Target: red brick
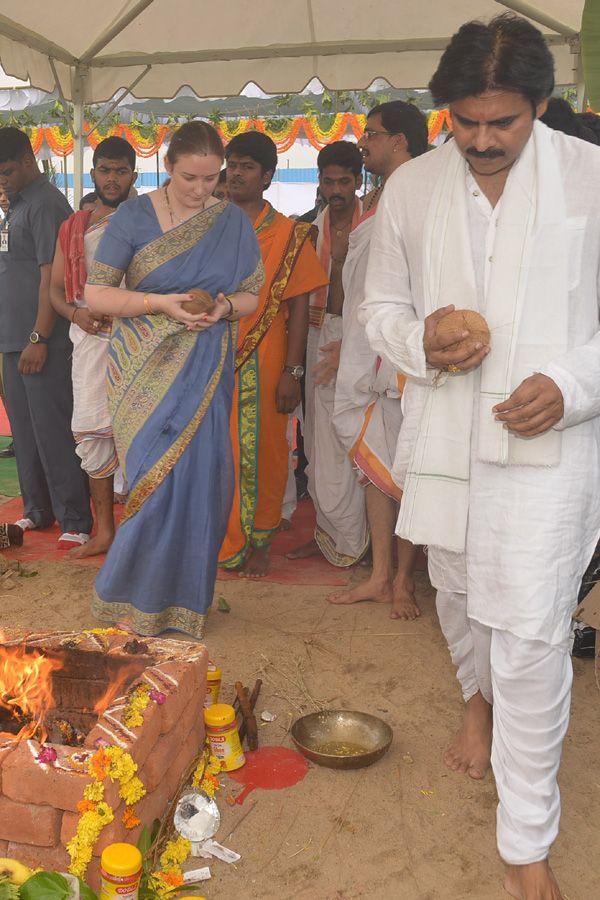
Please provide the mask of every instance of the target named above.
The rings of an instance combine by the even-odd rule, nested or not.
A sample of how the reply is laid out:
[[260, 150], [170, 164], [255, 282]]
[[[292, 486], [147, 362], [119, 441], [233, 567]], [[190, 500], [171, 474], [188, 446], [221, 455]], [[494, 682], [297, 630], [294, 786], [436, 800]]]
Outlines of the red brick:
[[[148, 670], [148, 675], [158, 681], [161, 689], [167, 696], [167, 700], [162, 706], [162, 727], [160, 731], [164, 734], [174, 728], [188, 705], [200, 698], [203, 705], [206, 688], [206, 671], [208, 663], [208, 654], [203, 647], [204, 652], [199, 658], [191, 662], [180, 660], [163, 663]], [[178, 684], [174, 684], [170, 679], [174, 679]]]
[[8, 841], [4, 840], [0, 841], [0, 856], [5, 857], [7, 857], [8, 853], [7, 854], [8, 846]]
[[202, 745], [202, 725], [197, 725], [190, 733], [167, 773], [165, 780], [168, 788], [168, 792], [173, 795], [179, 787], [182, 778], [199, 752]]
[[98, 723], [88, 735], [85, 741], [85, 747], [94, 747], [95, 740], [99, 738], [121, 747], [129, 753], [137, 764], [141, 767], [150, 754], [160, 735], [162, 722], [161, 707], [152, 701], [143, 712], [144, 721], [142, 727], [128, 728], [122, 724], [124, 709], [113, 712], [109, 710], [100, 718]]
[[69, 856], [65, 848], [59, 844], [49, 848], [37, 846], [31, 846], [27, 844], [14, 842], [8, 843], [7, 857], [16, 859], [24, 864], [34, 868], [42, 868], [51, 871], [66, 871], [70, 861]]
[[88, 775], [73, 768], [69, 758], [76, 750], [70, 747], [54, 746], [58, 756], [56, 763], [42, 765], [36, 762], [30, 748], [30, 742], [23, 741], [5, 760], [2, 767], [2, 789], [4, 794], [12, 800], [40, 805], [50, 805], [60, 809], [76, 811], [78, 802], [82, 799], [84, 786], [91, 780]]
[[43, 847], [52, 847], [58, 843], [61, 825], [62, 811], [48, 806], [36, 806], [32, 804], [16, 802], [6, 797], [1, 796], [0, 801], [0, 839], [36, 845]]
[[149, 792], [154, 790], [162, 780], [181, 747], [184, 739], [185, 741], [193, 727], [197, 731], [198, 722], [201, 722], [203, 708], [191, 703], [184, 713], [178, 726], [160, 737], [152, 752], [147, 759], [140, 776], [144, 784]]

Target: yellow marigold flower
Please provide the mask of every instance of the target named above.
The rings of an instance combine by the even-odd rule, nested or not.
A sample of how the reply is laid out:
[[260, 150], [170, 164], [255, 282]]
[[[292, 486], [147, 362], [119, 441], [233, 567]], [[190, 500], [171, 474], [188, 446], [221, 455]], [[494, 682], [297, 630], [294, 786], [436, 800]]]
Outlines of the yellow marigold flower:
[[104, 785], [100, 782], [91, 782], [85, 786], [83, 795], [85, 800], [97, 802], [104, 799]]
[[108, 774], [112, 781], [126, 782], [132, 779], [138, 769], [137, 765], [133, 760], [130, 754], [117, 747], [110, 747], [105, 751], [109, 757], [110, 761], [108, 768]]
[[136, 775], [130, 779], [122, 783], [119, 792], [119, 796], [124, 800], [127, 805], [132, 805], [139, 801], [146, 794], [146, 790], [140, 779]]
[[176, 840], [169, 841], [160, 857], [161, 868], [165, 869], [172, 868], [176, 866], [180, 866], [188, 857], [191, 851], [191, 842], [180, 835]]
[[212, 775], [217, 775], [221, 772], [222, 766], [222, 762], [217, 757], [210, 755], [207, 766], [207, 772]]

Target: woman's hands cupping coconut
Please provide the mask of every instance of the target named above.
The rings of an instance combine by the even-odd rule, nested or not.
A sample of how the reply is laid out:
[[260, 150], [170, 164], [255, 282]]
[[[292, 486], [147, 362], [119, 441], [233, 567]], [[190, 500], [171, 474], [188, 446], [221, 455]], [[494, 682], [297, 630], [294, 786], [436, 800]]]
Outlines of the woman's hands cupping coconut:
[[452, 304], [437, 310], [426, 318], [423, 343], [427, 363], [430, 367], [455, 373], [471, 371], [479, 366], [490, 351], [490, 333], [484, 318], [477, 312], [469, 310], [456, 310]]

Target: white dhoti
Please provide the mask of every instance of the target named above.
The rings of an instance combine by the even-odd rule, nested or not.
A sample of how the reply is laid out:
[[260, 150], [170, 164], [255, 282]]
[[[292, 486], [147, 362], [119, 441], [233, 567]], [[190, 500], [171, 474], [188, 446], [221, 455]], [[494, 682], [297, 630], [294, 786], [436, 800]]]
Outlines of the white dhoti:
[[490, 628], [468, 617], [466, 594], [439, 590], [436, 603], [441, 627], [445, 635], [465, 700], [469, 700], [478, 690], [493, 707], [492, 765], [499, 799], [497, 814], [497, 842], [500, 855], [508, 865], [524, 865], [546, 859], [558, 833], [560, 814], [560, 793], [557, 780], [562, 744], [568, 726], [572, 675], [569, 640], [559, 647], [541, 641], [525, 640], [507, 631]]
[[354, 468], [355, 474], [361, 484], [372, 483], [381, 491], [397, 501], [401, 499], [401, 490], [393, 481], [391, 473], [402, 421], [401, 391], [405, 380], [388, 361], [377, 356], [370, 347], [364, 327], [358, 320], [358, 310], [364, 299], [369, 247], [374, 219], [372, 215], [363, 220], [350, 234], [349, 247], [343, 271], [344, 296], [342, 345], [336, 382], [333, 422], [337, 435]]
[[104, 478], [114, 475], [119, 465], [113, 437], [112, 422], [108, 406], [106, 378], [109, 344], [108, 336], [88, 334], [73, 323], [69, 332], [73, 347], [72, 373], [73, 389], [73, 407], [72, 428], [76, 444], [76, 451], [82, 462], [82, 467], [91, 478]]
[[[76, 451], [82, 462], [82, 467], [91, 479], [99, 479], [113, 476], [119, 467], [112, 429], [112, 419], [109, 411], [107, 389], [107, 370], [110, 334], [110, 325], [94, 335], [87, 333], [74, 322], [70, 327], [69, 335], [73, 345], [72, 367], [73, 399], [72, 429], [76, 445]], [[107, 223], [108, 217], [87, 230], [84, 237], [84, 249], [87, 272], [89, 271], [97, 248]], [[85, 302], [81, 299], [74, 302], [80, 307], [85, 307]]]
[[[342, 567], [351, 566], [364, 555], [370, 543], [365, 511], [364, 490], [357, 481], [352, 463], [333, 426], [335, 381], [328, 385], [319, 385], [314, 388], [314, 421], [307, 454], [308, 459], [307, 474], [309, 492], [315, 506], [316, 516], [315, 539], [324, 556], [333, 564]], [[327, 314], [320, 330], [319, 347], [342, 339], [342, 317]]]

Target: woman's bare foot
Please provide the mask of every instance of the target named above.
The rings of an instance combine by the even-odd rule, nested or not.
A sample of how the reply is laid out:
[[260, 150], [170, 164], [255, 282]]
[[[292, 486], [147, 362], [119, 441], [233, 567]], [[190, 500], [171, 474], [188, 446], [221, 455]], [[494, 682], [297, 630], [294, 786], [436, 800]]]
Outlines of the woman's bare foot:
[[314, 537], [312, 540], [298, 547], [293, 549], [286, 554], [286, 558], [291, 560], [308, 558], [314, 556], [319, 555], [321, 551]]
[[72, 559], [81, 559], [103, 554], [107, 552], [113, 542], [115, 531], [104, 533], [99, 533], [92, 537], [88, 542], [73, 549], [68, 552], [67, 556]]
[[414, 620], [421, 615], [420, 609], [416, 602], [414, 594], [415, 590], [414, 582], [412, 578], [404, 578], [400, 579], [396, 578], [393, 585], [392, 608], [390, 614], [390, 618], [395, 619]]
[[371, 578], [355, 587], [350, 591], [336, 592], [327, 597], [328, 602], [337, 605], [344, 605], [364, 601], [370, 601], [382, 603], [393, 603], [392, 585], [389, 579], [382, 579], [371, 576]]
[[251, 552], [239, 574], [239, 576], [253, 579], [265, 577], [268, 573], [270, 566], [270, 544], [259, 548], [252, 548]]
[[565, 900], [547, 860], [543, 860], [529, 865], [509, 866], [506, 875], [504, 885], [507, 893], [518, 900]]
[[484, 698], [479, 690], [466, 704], [462, 726], [451, 745], [443, 756], [444, 762], [449, 768], [458, 773], [467, 774], [473, 779], [480, 780], [484, 778], [490, 766], [492, 731], [492, 707]]

